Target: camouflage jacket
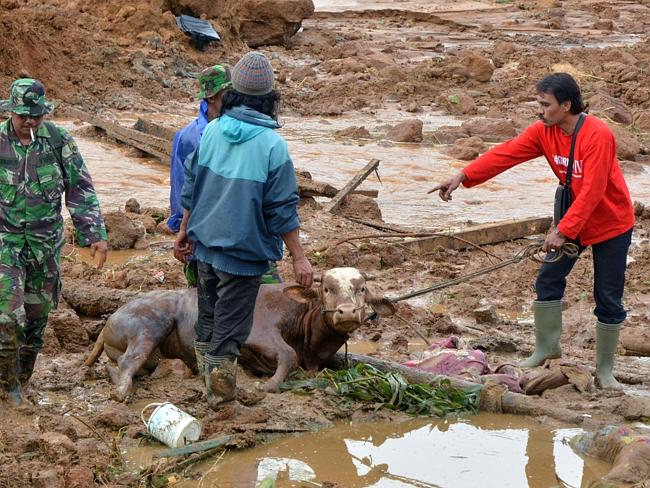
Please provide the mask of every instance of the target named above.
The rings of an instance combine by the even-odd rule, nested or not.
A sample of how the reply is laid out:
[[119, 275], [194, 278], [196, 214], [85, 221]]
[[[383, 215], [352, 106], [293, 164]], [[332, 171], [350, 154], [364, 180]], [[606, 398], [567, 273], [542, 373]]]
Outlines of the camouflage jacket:
[[64, 145], [61, 149], [61, 165], [50, 140], [51, 136], [45, 124], [41, 124], [35, 134], [35, 140], [27, 147], [23, 146], [13, 130], [10, 118], [0, 124], [0, 246], [2, 253], [18, 254], [26, 243], [40, 263], [46, 255], [59, 251], [64, 242], [61, 196], [65, 193], [65, 202], [77, 232], [78, 242], [82, 247], [106, 238], [106, 232], [97, 197], [89, 174], [74, 139], [62, 128], [58, 128]]

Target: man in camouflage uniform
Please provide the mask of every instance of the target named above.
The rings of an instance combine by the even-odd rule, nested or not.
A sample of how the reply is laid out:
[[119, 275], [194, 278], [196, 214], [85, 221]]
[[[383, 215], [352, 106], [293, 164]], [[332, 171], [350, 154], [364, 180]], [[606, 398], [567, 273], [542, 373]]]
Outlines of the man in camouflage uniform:
[[99, 269], [104, 265], [107, 253], [106, 233], [98, 201], [88, 172], [74, 140], [65, 130], [43, 120], [44, 116], [52, 111], [53, 105], [46, 100], [44, 85], [36, 80], [24, 78], [13, 81], [9, 99], [0, 102], [0, 111], [11, 111], [11, 117], [0, 124], [0, 392], [14, 407], [28, 407], [29, 403], [23, 398], [21, 386], [26, 384], [32, 374], [37, 355], [43, 344], [43, 336], [49, 312], [57, 306], [60, 294], [59, 266], [64, 237], [61, 198], [63, 194], [75, 228], [80, 246], [91, 246], [91, 256], [99, 255]]

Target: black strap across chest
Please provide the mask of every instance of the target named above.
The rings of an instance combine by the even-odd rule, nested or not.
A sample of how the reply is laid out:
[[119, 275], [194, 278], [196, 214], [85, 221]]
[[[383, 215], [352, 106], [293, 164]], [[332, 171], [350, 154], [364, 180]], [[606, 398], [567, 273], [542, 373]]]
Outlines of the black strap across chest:
[[570, 150], [566, 176], [564, 186], [567, 190], [571, 186], [572, 172], [574, 160], [574, 151], [578, 133], [583, 124], [587, 114], [581, 113], [573, 132]]

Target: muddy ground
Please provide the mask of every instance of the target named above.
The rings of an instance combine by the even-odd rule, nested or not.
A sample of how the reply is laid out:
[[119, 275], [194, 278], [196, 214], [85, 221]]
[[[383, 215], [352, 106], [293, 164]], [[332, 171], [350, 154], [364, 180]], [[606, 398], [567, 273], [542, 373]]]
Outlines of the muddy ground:
[[[421, 134], [417, 122], [395, 130], [387, 120], [386, 134], [371, 134], [363, 127], [351, 127], [339, 137], [381, 137], [424, 144], [442, 144], [456, 159], [471, 159], [488, 145], [511, 136], [534, 119], [534, 82], [558, 64], [578, 77], [592, 112], [606, 119], [617, 135], [624, 172], [647, 172], [650, 113], [649, 2], [540, 0], [527, 2], [461, 2], [450, 12], [443, 2], [402, 2], [364, 11], [317, 12], [303, 22], [303, 30], [286, 42], [260, 48], [273, 58], [286, 113], [325, 116], [376, 110], [395, 102], [414, 119], [433, 111], [449, 112], [466, 120], [461, 127]], [[168, 399], [204, 422], [204, 438], [223, 433], [238, 433], [237, 445], [250, 445], [263, 430], [327, 427], [338, 418], [364, 418], [364, 408], [343, 409], [325, 395], [261, 394], [255, 389], [260, 380], [241, 370], [238, 398], [244, 408], [234, 417], [230, 411], [214, 413], [205, 408], [204, 386], [182, 363], [166, 361], [151, 376], [138, 379], [135, 393], [125, 406], [110, 400], [110, 383], [102, 361], [88, 370], [82, 363], [106, 318], [120, 304], [142, 291], [186, 286], [180, 266], [171, 256], [172, 238], [160, 230], [167, 209], [148, 209], [110, 215], [111, 246], [145, 250], [130, 260], [96, 271], [71, 244], [65, 247], [63, 263], [64, 301], [52, 315], [46, 334], [47, 342], [28, 391], [36, 406], [32, 416], [7, 411], [0, 427], [0, 486], [137, 486], [148, 481], [139, 473], [125, 471], [116, 452], [143, 442], [138, 411], [149, 402]], [[244, 27], [213, 17], [224, 41], [198, 52], [174, 26], [174, 13], [201, 14], [202, 2], [141, 0], [135, 2], [0, 0], [3, 42], [0, 48], [0, 86], [7, 87], [16, 76], [29, 75], [43, 79], [64, 117], [66, 105], [117, 116], [120, 110], [144, 114], [187, 104], [195, 93], [193, 74], [216, 60], [233, 63], [247, 49], [241, 37]], [[534, 340], [530, 317], [534, 278], [539, 264], [526, 260], [481, 278], [436, 292], [428, 297], [399, 304], [399, 314], [432, 341], [457, 334], [486, 350], [490, 364], [515, 361], [531, 352]], [[381, 232], [339, 216], [325, 214], [317, 202], [304, 200], [300, 208], [306, 249], [317, 273], [331, 266], [356, 266], [368, 274], [372, 287], [392, 296], [457, 277], [496, 262], [489, 254], [475, 250], [455, 251], [440, 249], [420, 257], [399, 238], [364, 239], [333, 246], [337, 238]], [[543, 396], [559, 406], [585, 414], [584, 428], [636, 419], [640, 415], [624, 408], [633, 393], [648, 396], [650, 365], [632, 354], [648, 353], [646, 331], [650, 316], [650, 202], [637, 202], [638, 221], [629, 265], [626, 304], [629, 310], [627, 350], [621, 345], [615, 371], [626, 386], [626, 395], [600, 392], [580, 393], [571, 386], [547, 391]], [[595, 351], [591, 260], [587, 250], [571, 275], [567, 295], [562, 345], [566, 356], [585, 366], [593, 367]], [[423, 341], [406, 322], [393, 317], [363, 327], [353, 334], [352, 342], [377, 345], [371, 355], [402, 362], [421, 351]], [[531, 243], [525, 239], [485, 247], [485, 251], [505, 260]], [[380, 221], [373, 201], [357, 197], [344, 212]], [[292, 277], [289, 263], [279, 264], [283, 277]], [[552, 427], [556, 421], [545, 417], [538, 419]]]

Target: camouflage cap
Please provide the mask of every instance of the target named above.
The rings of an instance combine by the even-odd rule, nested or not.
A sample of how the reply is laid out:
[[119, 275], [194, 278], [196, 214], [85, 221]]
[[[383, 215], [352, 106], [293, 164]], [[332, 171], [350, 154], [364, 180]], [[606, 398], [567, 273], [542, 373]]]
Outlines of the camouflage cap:
[[50, 113], [54, 108], [53, 104], [45, 98], [45, 87], [40, 81], [28, 78], [22, 78], [14, 81], [11, 86], [10, 93], [10, 98], [7, 100], [0, 101], [0, 111], [10, 111], [19, 115], [41, 116]]
[[214, 66], [204, 69], [199, 75], [198, 79], [200, 90], [197, 96], [199, 100], [212, 97], [222, 90], [229, 87], [231, 84], [231, 77], [230, 70], [227, 65], [214, 65]]

